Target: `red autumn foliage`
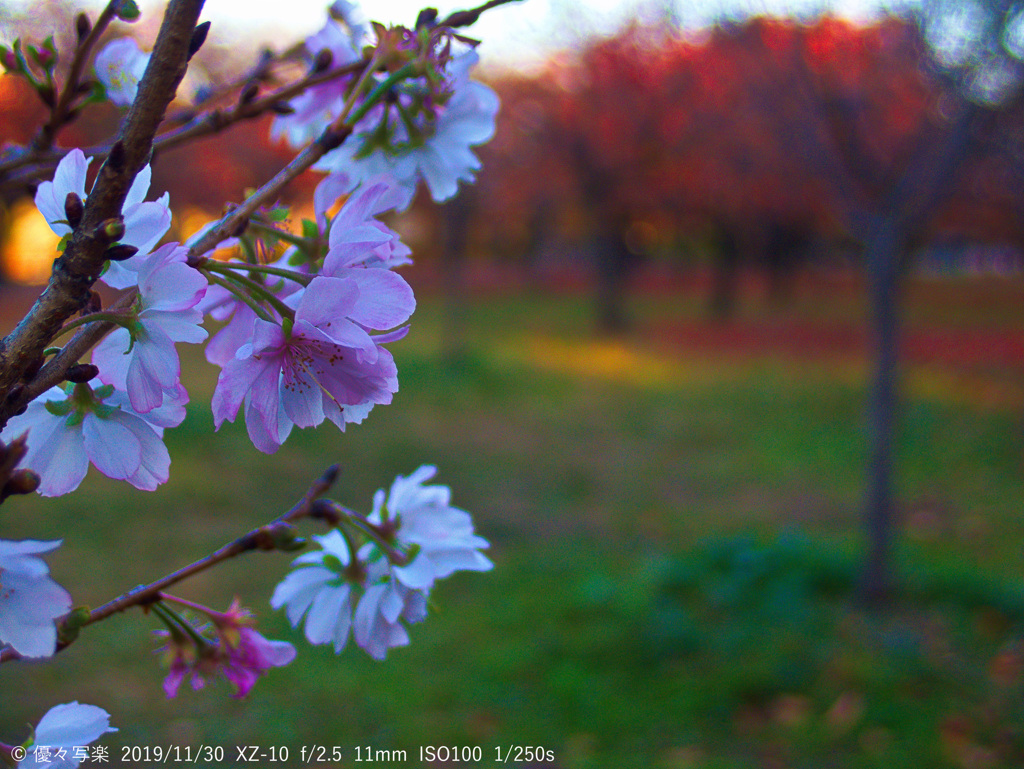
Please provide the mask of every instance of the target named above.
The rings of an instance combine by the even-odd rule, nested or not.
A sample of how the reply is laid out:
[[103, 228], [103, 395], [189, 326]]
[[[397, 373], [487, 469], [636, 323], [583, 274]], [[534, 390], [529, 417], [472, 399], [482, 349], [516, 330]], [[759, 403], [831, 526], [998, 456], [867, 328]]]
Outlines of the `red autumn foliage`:
[[[609, 228], [620, 230], [632, 250], [656, 250], [683, 256], [680, 244], [696, 240], [711, 244], [722, 227], [738, 233], [743, 244], [767, 244], [774, 228], [789, 228], [809, 242], [849, 235], [851, 207], [879, 210], [915, 153], [946, 126], [945, 102], [953, 96], [950, 83], [939, 75], [915, 25], [893, 16], [863, 27], [827, 15], [809, 26], [789, 19], [758, 18], [718, 27], [698, 39], [660, 29], [631, 26], [612, 38], [596, 40], [575, 55], [555, 57], [537, 76], [503, 75], [492, 82], [504, 101], [495, 140], [480, 150], [483, 161], [476, 222], [478, 245], [487, 251], [496, 243], [511, 256], [534, 247], [545, 237], [576, 240]], [[1009, 148], [1024, 125], [1019, 112], [1010, 109], [986, 126], [991, 142], [971, 152], [950, 189], [916, 241], [951, 238], [1017, 244], [1024, 243], [1018, 194], [1020, 161]]]

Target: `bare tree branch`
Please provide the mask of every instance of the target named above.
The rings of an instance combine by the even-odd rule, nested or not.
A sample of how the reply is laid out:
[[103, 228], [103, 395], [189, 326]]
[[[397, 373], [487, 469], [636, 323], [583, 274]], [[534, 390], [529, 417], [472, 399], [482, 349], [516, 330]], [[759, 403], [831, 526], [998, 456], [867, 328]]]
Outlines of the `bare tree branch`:
[[[186, 70], [191, 40], [204, 0], [170, 0], [149, 64], [139, 85], [138, 94], [123, 123], [119, 136], [88, 197], [80, 224], [75, 228], [63, 255], [56, 260], [48, 285], [21, 323], [0, 344], [0, 394], [6, 395], [40, 359], [44, 351], [64, 322], [85, 306], [104, 262], [104, 254], [111, 241], [105, 224], [113, 219], [118, 220], [128, 190], [136, 175], [149, 160], [156, 132]], [[0, 429], [14, 412], [6, 397], [0, 404]]]

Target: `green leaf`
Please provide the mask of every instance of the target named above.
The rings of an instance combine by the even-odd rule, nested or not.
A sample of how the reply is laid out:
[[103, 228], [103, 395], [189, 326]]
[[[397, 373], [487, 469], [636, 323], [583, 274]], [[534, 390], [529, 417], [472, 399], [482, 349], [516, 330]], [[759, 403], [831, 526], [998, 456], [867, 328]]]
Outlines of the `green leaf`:
[[68, 400], [63, 401], [49, 401], [45, 402], [44, 406], [49, 413], [59, 417], [67, 416], [74, 408], [74, 404]]
[[319, 229], [315, 221], [307, 219], [302, 219], [302, 234], [304, 238], [315, 239], [319, 236]]
[[88, 94], [81, 103], [82, 106], [92, 103], [100, 103], [107, 100], [106, 86], [98, 80], [90, 80], [83, 84], [88, 86], [90, 90]]

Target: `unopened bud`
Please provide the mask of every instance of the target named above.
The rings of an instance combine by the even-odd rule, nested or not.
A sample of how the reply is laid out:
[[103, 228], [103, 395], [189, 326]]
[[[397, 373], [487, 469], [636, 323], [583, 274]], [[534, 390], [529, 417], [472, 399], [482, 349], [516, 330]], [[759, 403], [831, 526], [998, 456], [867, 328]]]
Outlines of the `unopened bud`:
[[299, 537], [295, 528], [290, 525], [282, 523], [277, 523], [268, 527], [268, 530], [271, 547], [265, 549], [275, 549], [287, 552], [295, 551], [302, 548], [305, 544], [305, 540]]
[[447, 27], [453, 28], [473, 25], [480, 18], [480, 10], [475, 9], [473, 10], [464, 10], [455, 12], [448, 16], [445, 22]]
[[310, 506], [309, 513], [309, 517], [316, 520], [323, 520], [334, 526], [341, 522], [341, 517], [334, 503], [328, 499], [316, 499]]
[[80, 43], [88, 36], [91, 31], [92, 27], [89, 17], [86, 13], [82, 12], [76, 18], [76, 32], [79, 43]]
[[113, 217], [102, 222], [96, 229], [94, 233], [95, 238], [111, 243], [119, 240], [125, 235], [125, 226], [122, 217]]
[[331, 51], [325, 48], [318, 52], [314, 60], [312, 71], [315, 73], [323, 72], [330, 68], [330, 67], [333, 62], [333, 55]]
[[138, 253], [138, 248], [128, 244], [118, 244], [107, 249], [104, 253], [104, 258], [108, 260], [117, 262], [126, 260]]
[[257, 96], [259, 89], [259, 83], [256, 81], [251, 81], [241, 90], [239, 97], [239, 105], [245, 105], [251, 103]]
[[82, 200], [78, 194], [73, 191], [67, 193], [64, 204], [65, 215], [68, 223], [73, 230], [77, 228], [81, 222], [84, 211], [84, 205]]
[[294, 113], [295, 109], [285, 102], [277, 102], [271, 105], [271, 111], [280, 115], [289, 115]]
[[77, 638], [82, 627], [86, 625], [90, 616], [90, 609], [86, 606], [80, 606], [73, 609], [60, 623], [58, 627], [58, 639], [60, 643], [66, 645], [72, 642]]
[[340, 146], [350, 134], [352, 129], [348, 126], [344, 126], [338, 130], [326, 129], [321, 136], [317, 139], [317, 143], [322, 147], [324, 152], [328, 152]]
[[126, 152], [122, 141], [118, 140], [112, 146], [107, 158], [105, 165], [113, 171], [118, 172], [124, 168], [126, 161]]
[[77, 384], [83, 384], [92, 380], [98, 375], [99, 371], [98, 367], [90, 363], [78, 363], [71, 366], [65, 374], [66, 381]]
[[22, 495], [34, 492], [38, 487], [40, 483], [40, 479], [39, 475], [32, 471], [27, 469], [20, 469], [12, 472], [3, 487], [2, 493], [5, 497], [9, 495]]
[[0, 440], [0, 465], [4, 465], [7, 468], [13, 468], [22, 460], [27, 453], [27, 446], [26, 433], [10, 441], [6, 446]]
[[419, 13], [416, 20], [415, 26], [416, 30], [425, 27], [433, 27], [436, 23], [438, 15], [438, 10], [435, 8], [423, 8]]
[[38, 64], [45, 70], [50, 68], [56, 61], [56, 57], [52, 52], [45, 48], [39, 49], [32, 49], [33, 53], [33, 57]]
[[20, 72], [22, 68], [21, 63], [16, 54], [5, 46], [0, 49], [0, 64], [9, 72]]
[[196, 26], [193, 32], [190, 42], [187, 56], [189, 60], [199, 51], [206, 39], [212, 22], [206, 21]]

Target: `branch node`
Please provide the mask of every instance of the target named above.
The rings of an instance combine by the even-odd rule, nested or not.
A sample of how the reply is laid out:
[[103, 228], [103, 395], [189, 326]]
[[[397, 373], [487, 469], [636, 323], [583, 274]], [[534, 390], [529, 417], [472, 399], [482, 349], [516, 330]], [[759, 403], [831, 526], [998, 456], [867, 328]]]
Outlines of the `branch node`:
[[200, 49], [207, 38], [211, 24], [209, 20], [196, 26], [193, 32], [189, 45], [187, 56], [187, 60], [190, 60]]

